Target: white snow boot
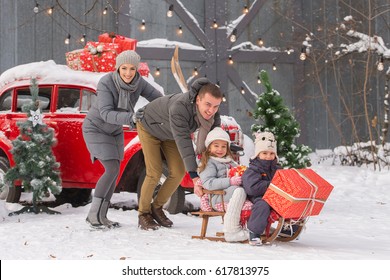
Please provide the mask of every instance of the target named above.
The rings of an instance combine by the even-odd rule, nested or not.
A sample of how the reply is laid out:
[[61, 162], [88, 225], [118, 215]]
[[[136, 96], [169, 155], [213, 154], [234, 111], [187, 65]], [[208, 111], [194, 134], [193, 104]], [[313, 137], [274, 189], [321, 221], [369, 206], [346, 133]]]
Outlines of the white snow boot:
[[113, 227], [120, 227], [120, 224], [117, 222], [112, 221], [107, 218], [107, 213], [110, 205], [110, 201], [108, 200], [103, 200], [99, 214], [99, 219], [102, 224], [110, 228]]
[[237, 242], [247, 240], [249, 236], [248, 231], [242, 228], [240, 224], [240, 218], [243, 205], [246, 199], [246, 194], [243, 188], [240, 187], [234, 190], [233, 194], [229, 202], [227, 207], [227, 211], [224, 217], [224, 237], [227, 242]]

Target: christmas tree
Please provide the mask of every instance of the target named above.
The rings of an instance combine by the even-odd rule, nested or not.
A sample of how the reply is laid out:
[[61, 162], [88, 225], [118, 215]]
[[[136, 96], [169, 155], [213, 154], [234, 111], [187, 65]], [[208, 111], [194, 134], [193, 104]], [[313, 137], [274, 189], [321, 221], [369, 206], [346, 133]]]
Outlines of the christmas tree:
[[262, 70], [259, 74], [259, 77], [262, 83], [265, 88], [265, 92], [260, 95], [256, 103], [257, 107], [253, 114], [254, 118], [262, 123], [260, 124], [254, 124], [251, 128], [253, 132], [259, 132], [268, 131], [273, 133], [277, 141], [277, 150], [280, 164], [286, 168], [304, 168], [311, 165], [308, 155], [311, 151], [310, 147], [303, 145], [295, 145], [294, 141], [300, 134], [299, 124], [295, 119], [288, 108], [283, 104], [283, 100], [279, 92], [273, 89], [270, 82], [266, 71]]
[[17, 122], [20, 132], [18, 137], [12, 141], [13, 148], [11, 150], [16, 165], [7, 171], [4, 177], [4, 182], [13, 188], [16, 180], [20, 181], [26, 192], [31, 190], [33, 194], [32, 201], [32, 206], [27, 206], [16, 212], [10, 213], [10, 215], [31, 212], [38, 213], [43, 211], [50, 214], [59, 213], [51, 210], [44, 206], [38, 206], [37, 202], [42, 200], [43, 196], [47, 196], [51, 193], [55, 194], [59, 194], [62, 189], [59, 169], [60, 165], [56, 160], [53, 154], [52, 149], [56, 142], [54, 135], [54, 130], [42, 122], [43, 116], [40, 109], [38, 95], [39, 90], [35, 79], [32, 79], [30, 89], [32, 97], [32, 101], [22, 106], [22, 111], [27, 113], [27, 120]]

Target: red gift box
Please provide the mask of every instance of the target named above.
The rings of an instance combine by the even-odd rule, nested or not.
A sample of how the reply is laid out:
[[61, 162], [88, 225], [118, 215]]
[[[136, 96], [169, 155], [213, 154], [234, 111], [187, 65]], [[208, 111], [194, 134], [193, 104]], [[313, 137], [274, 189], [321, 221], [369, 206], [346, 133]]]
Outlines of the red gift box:
[[83, 70], [94, 72], [109, 72], [115, 70], [116, 58], [119, 53], [119, 45], [114, 43], [89, 42], [88, 42], [80, 56], [81, 65]]
[[148, 76], [150, 72], [150, 70], [147, 63], [143, 62], [140, 62], [138, 68], [138, 72], [143, 76], [148, 77]]
[[114, 43], [118, 44], [120, 48], [119, 52], [121, 52], [127, 50], [136, 50], [137, 41], [138, 40], [129, 38], [110, 32], [112, 33], [105, 33], [98, 36], [98, 40], [99, 42], [108, 43]]
[[311, 169], [290, 169], [286, 170], [277, 170], [263, 198], [278, 214], [285, 218], [293, 218], [297, 219], [309, 216], [318, 215], [322, 209], [325, 202], [333, 189], [333, 186]]
[[247, 168], [247, 167], [243, 165], [238, 165], [240, 166], [233, 167], [229, 169], [228, 173], [228, 177], [238, 176], [242, 176], [245, 171]]
[[81, 49], [77, 49], [66, 53], [65, 55], [66, 57], [66, 62], [68, 66], [69, 67], [74, 70], [83, 70], [81, 63], [80, 57], [81, 53], [85, 50]]

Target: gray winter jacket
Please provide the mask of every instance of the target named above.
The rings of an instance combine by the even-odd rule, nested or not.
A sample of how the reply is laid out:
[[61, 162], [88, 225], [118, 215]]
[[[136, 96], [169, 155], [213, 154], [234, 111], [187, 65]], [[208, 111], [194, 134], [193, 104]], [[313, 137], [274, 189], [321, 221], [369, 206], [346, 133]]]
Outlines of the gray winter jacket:
[[[197, 166], [196, 157], [191, 137], [191, 134], [198, 129], [198, 125], [194, 117], [196, 116], [196, 97], [201, 87], [211, 81], [205, 78], [201, 78], [194, 82], [189, 91], [190, 92], [167, 95], [146, 105], [143, 118], [141, 122], [144, 128], [152, 135], [162, 141], [169, 140], [175, 140], [177, 146], [180, 154], [184, 162], [185, 167], [187, 171], [197, 171]], [[214, 123], [211, 129], [220, 125], [221, 121], [219, 113], [217, 112], [214, 117]]]
[[[224, 201], [228, 203], [232, 196], [233, 192], [237, 186], [231, 186], [230, 182], [230, 178], [228, 176], [228, 172], [230, 168], [237, 166], [236, 162], [232, 160], [229, 162], [222, 162], [217, 160], [213, 158], [210, 158], [207, 163], [206, 167], [203, 171], [198, 174], [202, 182], [204, 188], [210, 190], [221, 190], [221, 189], [225, 190]], [[211, 199], [212, 205], [223, 202], [222, 201], [221, 195], [212, 195]]]
[[162, 96], [160, 92], [145, 80], [137, 73], [138, 77], [134, 77], [140, 79], [137, 90], [130, 95], [129, 104], [130, 102], [129, 111], [117, 108], [119, 94], [113, 80], [113, 71], [102, 77], [99, 82], [97, 88], [97, 100], [90, 109], [83, 123], [82, 127], [84, 139], [91, 156], [93, 162], [95, 158], [104, 160], [113, 159], [122, 160], [124, 155], [124, 148], [123, 125], [133, 125], [132, 120], [132, 116], [134, 112], [134, 107], [140, 95], [150, 101]]

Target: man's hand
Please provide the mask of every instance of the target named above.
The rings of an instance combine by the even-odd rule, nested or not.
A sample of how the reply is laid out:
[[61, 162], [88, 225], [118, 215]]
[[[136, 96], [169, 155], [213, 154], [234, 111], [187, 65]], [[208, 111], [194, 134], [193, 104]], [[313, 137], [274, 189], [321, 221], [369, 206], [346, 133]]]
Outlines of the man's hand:
[[132, 118], [134, 123], [137, 123], [137, 121], [141, 121], [143, 119], [144, 115], [144, 110], [145, 108], [143, 107], [141, 108], [140, 108], [134, 113], [133, 114]]
[[203, 188], [202, 183], [199, 177], [195, 177], [197, 178], [192, 179], [194, 186], [194, 193], [199, 197], [201, 197], [203, 194]]

